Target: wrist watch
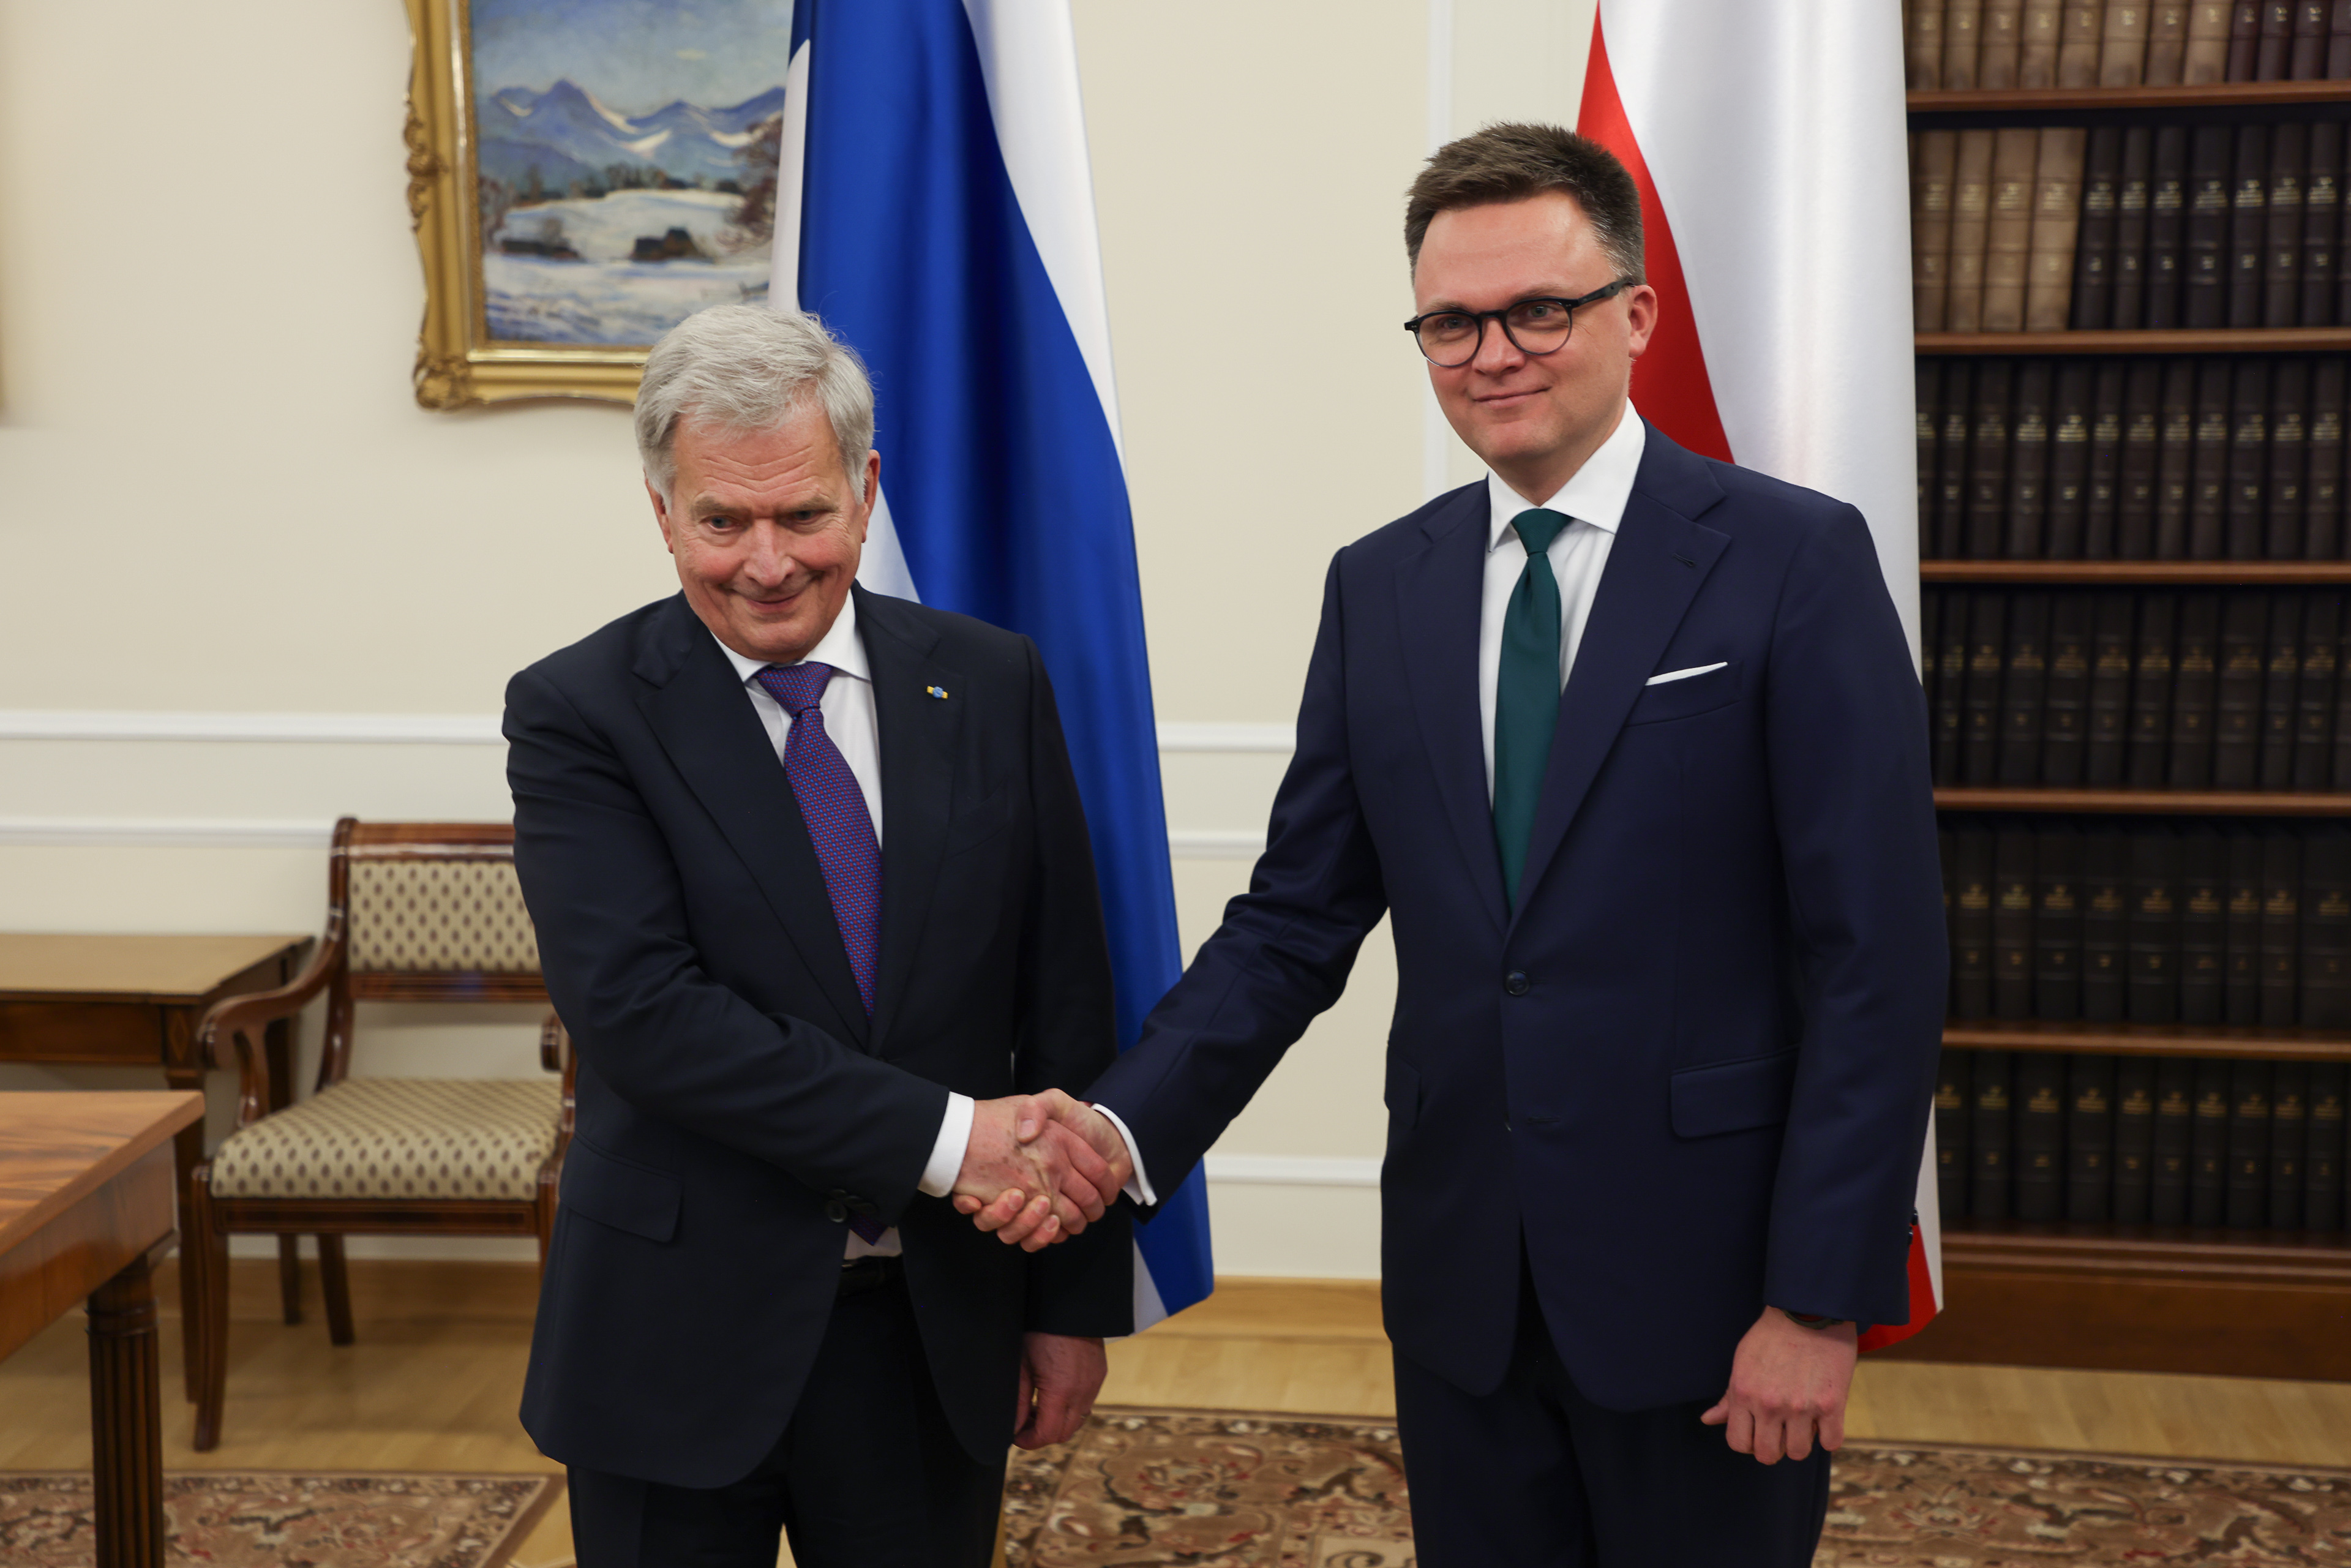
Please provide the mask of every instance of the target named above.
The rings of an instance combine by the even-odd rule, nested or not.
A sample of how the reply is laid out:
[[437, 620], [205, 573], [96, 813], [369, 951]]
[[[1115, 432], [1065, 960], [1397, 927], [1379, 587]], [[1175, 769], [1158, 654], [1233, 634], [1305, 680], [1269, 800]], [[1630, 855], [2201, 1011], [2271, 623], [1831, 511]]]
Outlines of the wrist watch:
[[1843, 1325], [1851, 1320], [1799, 1312], [1781, 1308], [1783, 1316], [1803, 1328], [1817, 1331]]

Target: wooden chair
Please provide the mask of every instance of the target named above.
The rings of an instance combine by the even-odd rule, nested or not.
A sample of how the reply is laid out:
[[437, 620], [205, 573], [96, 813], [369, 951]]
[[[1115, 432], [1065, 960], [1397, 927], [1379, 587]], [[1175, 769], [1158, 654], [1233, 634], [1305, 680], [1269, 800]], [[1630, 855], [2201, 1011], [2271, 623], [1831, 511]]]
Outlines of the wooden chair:
[[[361, 1000], [419, 1003], [545, 1001], [536, 941], [514, 868], [509, 824], [361, 822], [346, 817], [334, 829], [325, 936], [308, 971], [285, 988], [227, 999], [204, 1017], [199, 1045], [216, 1062], [233, 1041], [241, 1075], [237, 1128], [194, 1173], [183, 1265], [194, 1270], [199, 1310], [183, 1329], [197, 1414], [193, 1447], [207, 1451], [218, 1443], [226, 1374], [227, 1235], [238, 1231], [278, 1234], [285, 1322], [300, 1322], [299, 1274], [292, 1269], [292, 1237], [316, 1234], [330, 1340], [340, 1346], [354, 1339], [343, 1239], [349, 1233], [536, 1236], [543, 1264], [555, 1215], [558, 1176], [572, 1127], [574, 1074], [568, 1036], [551, 1013], [541, 1032], [541, 1066], [560, 1077], [531, 1081], [366, 1078], [352, 1074], [354, 1003]], [[315, 1092], [273, 1113], [264, 1030], [326, 995], [325, 1042]]]

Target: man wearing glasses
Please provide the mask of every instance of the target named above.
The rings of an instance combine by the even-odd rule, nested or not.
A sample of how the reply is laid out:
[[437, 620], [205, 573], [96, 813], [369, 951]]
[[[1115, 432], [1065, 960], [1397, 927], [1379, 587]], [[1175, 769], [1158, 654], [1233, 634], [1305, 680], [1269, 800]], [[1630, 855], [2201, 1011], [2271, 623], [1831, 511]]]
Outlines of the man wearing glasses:
[[[1129, 1051], [1089, 1092], [1128, 1134], [1073, 1101], [1054, 1113], [1132, 1165], [1142, 1201], [1184, 1177], [1313, 1017], [1337, 998], [1363, 937], [1391, 915], [1400, 977], [1386, 1071], [1383, 1294], [1422, 1568], [1802, 1568], [1819, 1539], [1860, 1323], [1907, 1319], [1906, 1259], [1943, 1007], [1946, 958], [1922, 694], [1864, 520], [1851, 506], [1684, 451], [1628, 409], [1629, 375], [1656, 324], [1634, 182], [1604, 148], [1559, 129], [1504, 124], [1435, 153], [1409, 193], [1405, 230], [1419, 313], [1408, 323], [1449, 422], [1491, 472], [1342, 550], [1332, 566], [1290, 766], [1252, 882]], [[977, 1218], [1018, 1236], [1006, 1205]]]

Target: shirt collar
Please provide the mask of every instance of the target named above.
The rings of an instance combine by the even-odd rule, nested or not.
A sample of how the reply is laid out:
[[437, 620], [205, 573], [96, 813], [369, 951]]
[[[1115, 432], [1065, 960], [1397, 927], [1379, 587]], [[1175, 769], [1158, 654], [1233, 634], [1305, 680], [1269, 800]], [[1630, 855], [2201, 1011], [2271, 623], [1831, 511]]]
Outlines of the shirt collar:
[[[1646, 423], [1628, 402], [1615, 430], [1557, 493], [1542, 503], [1543, 507], [1589, 524], [1613, 535], [1619, 528], [1646, 448]], [[1530, 503], [1489, 470], [1488, 477], [1489, 509], [1489, 554], [1500, 547], [1514, 517], [1530, 507]]]
[[[841, 611], [828, 632], [803, 661], [827, 664], [839, 673], [871, 683], [870, 668], [856, 626], [855, 597], [853, 593], [843, 602]], [[747, 685], [759, 672], [769, 667], [770, 662], [747, 658], [712, 635], [742, 682]]]

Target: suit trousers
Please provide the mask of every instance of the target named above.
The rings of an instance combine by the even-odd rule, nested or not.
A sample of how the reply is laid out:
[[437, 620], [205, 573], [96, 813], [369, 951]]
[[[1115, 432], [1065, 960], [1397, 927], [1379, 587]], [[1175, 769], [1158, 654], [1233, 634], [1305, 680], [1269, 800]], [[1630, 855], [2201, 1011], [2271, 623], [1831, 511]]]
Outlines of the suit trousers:
[[975, 1461], [951, 1432], [935, 1388], [897, 1259], [867, 1259], [849, 1268], [810, 1378], [773, 1451], [743, 1479], [714, 1490], [686, 1489], [574, 1468], [568, 1472], [578, 1568], [774, 1568], [781, 1531], [800, 1568], [986, 1568], [992, 1557], [1007, 1461]]
[[1511, 1364], [1499, 1389], [1473, 1396], [1398, 1353], [1395, 1358], [1398, 1416], [1419, 1568], [1809, 1568], [1825, 1521], [1830, 1474], [1826, 1451], [1766, 1467], [1729, 1448], [1721, 1428], [1700, 1424], [1701, 1403], [1622, 1413], [1595, 1406], [1577, 1390], [1557, 1353], [1522, 1263], [1518, 1326]]

